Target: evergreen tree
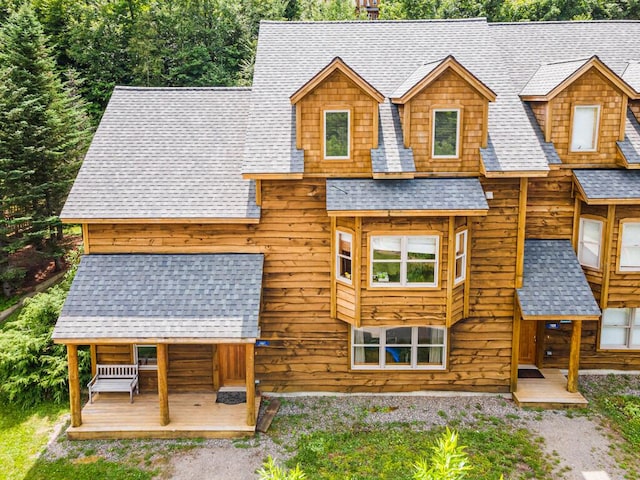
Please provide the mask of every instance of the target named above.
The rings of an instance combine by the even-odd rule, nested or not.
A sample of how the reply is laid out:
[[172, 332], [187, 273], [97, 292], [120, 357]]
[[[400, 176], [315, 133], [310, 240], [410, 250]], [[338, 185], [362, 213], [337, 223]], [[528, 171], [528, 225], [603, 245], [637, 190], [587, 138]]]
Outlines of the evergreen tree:
[[56, 71], [52, 51], [46, 44], [47, 39], [30, 6], [26, 4], [8, 18], [0, 31], [0, 44], [4, 45], [0, 53], [0, 213], [0, 247], [2, 254], [0, 258], [0, 275], [5, 295], [11, 293], [11, 280], [16, 277], [16, 271], [9, 266], [8, 256], [26, 245], [57, 254], [57, 245], [62, 236], [62, 227], [58, 216], [82, 157], [88, 138], [88, 126], [81, 102], [68, 84], [62, 82]]

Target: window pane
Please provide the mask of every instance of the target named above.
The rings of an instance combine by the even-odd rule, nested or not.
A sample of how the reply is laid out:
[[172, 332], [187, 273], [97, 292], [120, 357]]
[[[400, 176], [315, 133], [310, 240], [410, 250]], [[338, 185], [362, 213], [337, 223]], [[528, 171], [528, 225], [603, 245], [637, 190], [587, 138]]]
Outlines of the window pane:
[[354, 347], [354, 365], [379, 365], [379, 347]]
[[346, 111], [325, 111], [325, 151], [327, 157], [349, 157], [349, 113]]
[[598, 108], [594, 106], [576, 106], [574, 110], [572, 138], [571, 151], [585, 151], [594, 150], [595, 146], [597, 125]]
[[445, 331], [443, 328], [427, 327], [418, 327], [418, 345], [433, 344], [444, 344], [444, 335]]
[[386, 347], [385, 361], [387, 365], [392, 364], [411, 364], [411, 347]]
[[603, 315], [602, 319], [603, 325], [610, 326], [625, 326], [629, 325], [629, 321], [630, 309], [622, 308], [608, 308], [603, 311]]
[[432, 263], [413, 262], [407, 264], [407, 283], [434, 283], [435, 273], [435, 265]]
[[374, 260], [401, 260], [401, 237], [383, 236], [372, 237], [373, 255]]
[[137, 351], [138, 365], [143, 366], [150, 365], [157, 366], [157, 353], [156, 346], [137, 346]]
[[391, 328], [387, 329], [386, 334], [386, 345], [399, 344], [411, 344], [412, 327], [399, 327], [397, 328]]
[[599, 246], [585, 243], [580, 246], [579, 262], [583, 265], [599, 268], [600, 264], [599, 255]]
[[433, 156], [457, 156], [457, 145], [458, 111], [434, 111]]
[[628, 330], [627, 328], [613, 327], [603, 327], [601, 334], [601, 345], [606, 346], [627, 346], [627, 334]]
[[441, 365], [443, 364], [444, 354], [444, 347], [418, 347], [417, 356], [417, 361], [418, 365], [424, 365], [428, 364]]
[[582, 219], [582, 240], [586, 242], [595, 243], [599, 244], [601, 242], [602, 234], [602, 229], [603, 223], [599, 221]]
[[401, 264], [398, 262], [389, 262], [379, 263], [373, 262], [373, 274], [372, 281], [375, 283], [400, 283], [400, 272]]
[[457, 280], [463, 278], [465, 273], [465, 257], [461, 257], [456, 259], [455, 264], [455, 279]]
[[624, 269], [640, 269], [640, 224], [634, 223], [624, 223], [622, 226], [622, 241], [620, 257], [620, 266]]
[[339, 232], [338, 235], [338, 272], [339, 276], [347, 279], [351, 279], [352, 263], [351, 259], [352, 237], [350, 234]]
[[437, 247], [437, 240], [433, 237], [408, 237], [407, 242], [407, 257], [409, 260], [414, 259], [435, 259]]
[[465, 231], [457, 233], [456, 236], [456, 256], [462, 255], [465, 252], [466, 248], [466, 231]]
[[354, 329], [354, 344], [372, 344], [376, 345], [380, 343], [380, 328], [374, 327], [367, 327], [359, 329]]

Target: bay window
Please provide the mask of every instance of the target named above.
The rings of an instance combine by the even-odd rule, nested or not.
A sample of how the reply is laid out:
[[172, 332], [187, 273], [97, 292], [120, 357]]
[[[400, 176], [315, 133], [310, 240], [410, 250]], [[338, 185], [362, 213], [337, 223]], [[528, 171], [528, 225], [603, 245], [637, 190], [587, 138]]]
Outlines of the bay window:
[[580, 220], [578, 242], [578, 259], [581, 265], [598, 269], [600, 269], [601, 263], [601, 254], [603, 225], [603, 221], [582, 217]]
[[370, 285], [378, 287], [396, 287], [400, 286], [413, 287], [436, 287], [438, 282], [438, 258], [439, 236], [396, 236], [386, 235], [384, 236], [371, 236], [370, 255]]
[[620, 271], [632, 271], [636, 272], [640, 271], [640, 222], [620, 222], [620, 245], [619, 268]]
[[336, 236], [336, 272], [337, 278], [348, 283], [352, 283], [352, 235], [348, 233], [340, 231], [337, 231]]

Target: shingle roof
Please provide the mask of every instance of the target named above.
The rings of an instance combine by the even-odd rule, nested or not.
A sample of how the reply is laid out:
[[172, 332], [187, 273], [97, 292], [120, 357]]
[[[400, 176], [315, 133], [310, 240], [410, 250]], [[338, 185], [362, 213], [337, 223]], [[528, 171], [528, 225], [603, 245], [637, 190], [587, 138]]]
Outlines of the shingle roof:
[[421, 65], [416, 68], [403, 83], [398, 86], [389, 96], [391, 98], [398, 98], [403, 96], [418, 83], [438, 67], [445, 59], [443, 58], [438, 60], [428, 62]]
[[640, 200], [640, 170], [612, 169], [577, 169], [572, 172], [580, 189], [585, 195], [588, 202], [606, 199], [627, 199]]
[[625, 124], [625, 137], [624, 141], [618, 141], [617, 143], [622, 154], [628, 164], [633, 164], [637, 165], [640, 164], [640, 125], [637, 120], [632, 111], [628, 108]]
[[636, 92], [640, 92], [640, 59], [636, 58], [635, 61], [628, 64], [622, 75], [622, 79], [626, 81]]
[[555, 88], [579, 69], [588, 62], [590, 58], [576, 60], [559, 62], [541, 65], [535, 73], [529, 80], [520, 93], [521, 96], [543, 96], [548, 94]]
[[524, 317], [542, 316], [549, 317], [586, 317], [599, 316], [601, 313], [571, 244], [569, 240], [530, 240], [525, 241], [524, 266], [524, 279], [522, 288], [517, 289], [517, 297]]
[[483, 190], [478, 179], [474, 178], [428, 178], [424, 179], [388, 180], [354, 179], [327, 179], [327, 212], [354, 211], [399, 211], [403, 210], [430, 211], [452, 210], [485, 211], [489, 208], [485, 198]]
[[61, 215], [64, 219], [120, 218], [125, 219], [163, 218], [219, 218], [258, 219], [261, 210], [255, 203], [255, 185], [241, 176], [244, 135], [250, 99], [250, 90], [238, 88], [134, 88], [116, 87]]
[[[498, 173], [513, 171], [534, 171], [544, 174], [548, 169], [546, 154], [536, 138], [523, 105], [504, 65], [501, 50], [492, 37], [492, 33], [485, 19], [429, 21], [323, 22], [312, 23], [290, 22], [261, 22], [252, 89], [252, 102], [246, 139], [243, 172], [248, 174], [287, 173], [301, 173], [303, 166], [291, 156], [295, 150], [289, 96], [335, 57], [339, 57], [386, 97], [390, 97], [420, 66], [433, 59], [441, 59], [451, 55], [497, 94], [497, 100], [489, 105], [489, 130], [492, 141], [492, 159], [487, 169]], [[363, 45], [368, 47], [365, 55], [362, 49]]]
[[373, 174], [384, 174], [414, 172], [416, 171], [412, 149], [404, 148], [403, 137], [397, 105], [393, 104], [387, 99], [379, 105], [379, 144], [377, 149], [371, 149], [371, 157]]
[[263, 264], [263, 254], [146, 255], [140, 254], [128, 255], [88, 255], [83, 258], [53, 333], [55, 340], [95, 338], [135, 339], [140, 338], [195, 339], [238, 338], [251, 339], [259, 336], [258, 324]]

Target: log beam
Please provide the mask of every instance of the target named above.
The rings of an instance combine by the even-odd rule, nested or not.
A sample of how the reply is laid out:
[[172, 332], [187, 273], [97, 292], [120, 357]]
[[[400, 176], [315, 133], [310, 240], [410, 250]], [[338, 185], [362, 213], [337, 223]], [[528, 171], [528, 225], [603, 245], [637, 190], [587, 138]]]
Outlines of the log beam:
[[254, 369], [255, 358], [254, 354], [255, 346], [252, 342], [246, 345], [245, 350], [246, 378], [246, 400], [247, 404], [246, 421], [247, 425], [252, 426], [256, 425], [255, 396], [255, 367]]
[[520, 178], [520, 185], [518, 215], [517, 235], [516, 258], [516, 269], [515, 288], [521, 288], [523, 284], [524, 262], [525, 233], [526, 223], [527, 196], [528, 194], [528, 178]]
[[218, 348], [216, 344], [211, 344], [212, 352], [212, 376], [213, 388], [215, 392], [218, 392], [220, 388], [220, 374], [219, 367]]
[[572, 328], [570, 348], [570, 352], [568, 374], [567, 390], [572, 393], [577, 392], [578, 388], [578, 376], [580, 352], [581, 340], [582, 322], [573, 320], [572, 323]]
[[77, 347], [77, 345], [67, 344], [67, 350], [69, 377], [70, 410], [71, 416], [71, 427], [78, 427], [82, 425], [81, 403], [80, 392], [79, 369]]
[[168, 395], [168, 344], [157, 344], [157, 359], [158, 389], [158, 393], [160, 413], [160, 425], [169, 425], [170, 417]]

